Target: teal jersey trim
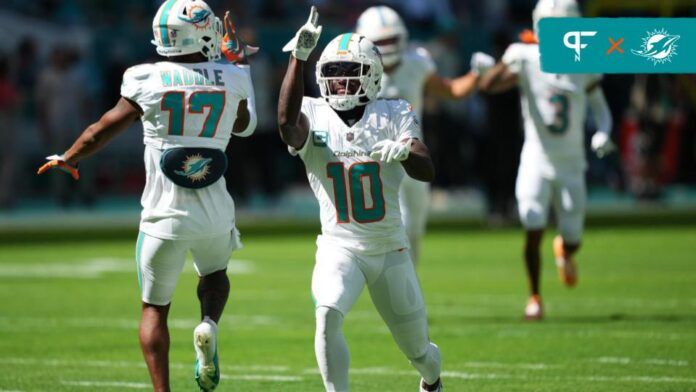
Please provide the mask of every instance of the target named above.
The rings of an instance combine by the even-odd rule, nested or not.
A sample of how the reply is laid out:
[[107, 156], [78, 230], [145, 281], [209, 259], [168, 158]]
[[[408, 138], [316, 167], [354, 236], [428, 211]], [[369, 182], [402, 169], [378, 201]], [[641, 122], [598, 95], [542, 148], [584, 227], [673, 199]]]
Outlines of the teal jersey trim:
[[144, 239], [144, 234], [143, 232], [139, 232], [136, 245], [136, 256], [135, 254], [138, 280], [139, 286], [142, 291], [142, 274], [140, 266], [140, 261], [143, 241]]
[[351, 36], [352, 38], [353, 33], [345, 33], [342, 38], [338, 49], [340, 51], [348, 51], [348, 47], [350, 42]]
[[167, 22], [169, 15], [169, 13], [174, 4], [178, 0], [168, 0], [160, 16], [160, 31], [161, 39], [163, 46], [168, 47], [172, 44], [171, 43], [168, 34]]

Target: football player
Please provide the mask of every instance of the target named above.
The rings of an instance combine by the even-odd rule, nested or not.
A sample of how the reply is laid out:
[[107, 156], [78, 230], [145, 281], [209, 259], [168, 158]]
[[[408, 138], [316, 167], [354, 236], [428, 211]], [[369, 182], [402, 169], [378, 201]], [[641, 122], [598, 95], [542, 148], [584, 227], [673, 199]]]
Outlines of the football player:
[[319, 368], [327, 391], [348, 391], [349, 354], [342, 330], [343, 320], [366, 285], [377, 309], [389, 328], [397, 345], [421, 375], [420, 391], [441, 391], [439, 348], [429, 340], [426, 313], [420, 287], [408, 250], [408, 240], [401, 218], [398, 200], [399, 187], [405, 174], [422, 181], [432, 181], [434, 169], [427, 147], [421, 142], [421, 131], [412, 108], [405, 100], [377, 100], [382, 74], [382, 66], [379, 51], [366, 37], [351, 33], [339, 35], [326, 46], [315, 68], [321, 98], [304, 97], [303, 68], [321, 33], [316, 11], [313, 6], [309, 19], [284, 49], [292, 53], [279, 96], [278, 119], [281, 139], [303, 159], [311, 187], [320, 205], [322, 232], [317, 241], [318, 246], [312, 280], [312, 292], [316, 307], [315, 351]]
[[124, 72], [120, 101], [95, 123], [89, 126], [65, 153], [49, 157], [49, 162], [39, 169], [39, 174], [56, 167], [70, 173], [76, 181], [79, 177], [78, 162], [104, 147], [112, 138], [130, 127], [135, 120], [141, 119], [144, 131], [146, 182], [141, 201], [143, 207], [136, 250], [136, 259], [142, 302], [142, 316], [140, 324], [140, 343], [155, 391], [169, 391], [168, 352], [170, 343], [167, 322], [172, 296], [187, 253], [191, 251], [199, 280], [197, 293], [200, 301], [201, 323], [194, 329], [194, 345], [196, 353], [195, 378], [201, 390], [211, 391], [217, 386], [220, 376], [216, 341], [217, 327], [229, 294], [229, 282], [226, 271], [231, 252], [241, 246], [235, 224], [234, 203], [227, 191], [223, 174], [228, 166], [224, 152], [232, 134], [241, 137], [251, 136], [255, 128], [254, 94], [248, 67], [235, 65], [221, 58], [221, 46], [225, 44], [227, 54], [237, 62], [243, 55], [237, 46], [231, 21], [226, 17], [225, 28], [229, 33], [222, 37], [223, 25], [207, 4], [200, 0], [167, 0], [160, 7], [153, 21], [154, 41], [157, 53], [165, 58], [160, 63], [135, 65]]
[[[586, 163], [584, 145], [584, 127], [588, 105], [597, 128], [591, 140], [591, 148], [602, 158], [614, 148], [610, 138], [612, 118], [600, 85], [601, 75], [585, 74], [548, 74], [541, 71], [539, 49], [536, 34], [523, 34], [527, 42], [513, 44], [508, 47], [500, 62], [482, 76], [479, 86], [484, 91], [495, 93], [519, 86], [521, 93], [521, 103], [524, 120], [525, 140], [522, 150], [516, 185], [516, 194], [520, 219], [526, 230], [524, 254], [531, 295], [525, 309], [525, 318], [536, 321], [543, 317], [543, 308], [539, 290], [540, 268], [540, 246], [543, 232], [547, 224], [549, 205], [554, 206], [559, 233], [553, 241], [553, 251], [561, 280], [569, 287], [577, 285], [578, 273], [574, 257], [580, 247], [584, 223], [586, 194], [585, 179]], [[580, 13], [576, 0], [540, 0], [533, 11], [534, 29], [536, 33], [539, 20], [546, 17], [579, 17]], [[479, 53], [474, 56], [486, 57]]]
[[[408, 47], [408, 31], [398, 13], [386, 6], [373, 6], [364, 11], [357, 21], [356, 32], [372, 41], [379, 49], [382, 56], [384, 71], [378, 96], [382, 98], [403, 98], [412, 105], [419, 122], [422, 118], [424, 95], [445, 99], [464, 99], [476, 90], [478, 74], [471, 72], [453, 79], [443, 78], [437, 75], [436, 66], [426, 48], [420, 47]], [[399, 197], [402, 216], [411, 244], [410, 250], [413, 262], [417, 264], [420, 256], [420, 244], [425, 231], [430, 201], [429, 184], [407, 176], [402, 183]]]

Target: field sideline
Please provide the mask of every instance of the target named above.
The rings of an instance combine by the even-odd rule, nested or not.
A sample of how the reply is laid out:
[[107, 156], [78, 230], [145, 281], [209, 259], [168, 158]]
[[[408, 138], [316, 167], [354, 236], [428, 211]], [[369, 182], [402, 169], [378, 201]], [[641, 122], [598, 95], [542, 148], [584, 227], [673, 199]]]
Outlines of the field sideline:
[[[547, 318], [542, 324], [525, 323], [521, 316], [527, 293], [521, 258], [521, 231], [432, 231], [426, 239], [422, 264], [419, 268], [431, 322], [431, 338], [443, 348], [443, 380], [448, 391], [696, 391], [696, 227], [675, 226], [655, 228], [606, 227], [588, 231], [579, 259], [580, 279], [578, 288], [568, 290], [558, 282], [550, 251], [551, 234], [545, 239], [543, 287]], [[119, 391], [151, 389], [137, 342], [139, 299], [133, 257], [136, 233], [132, 239], [12, 244], [0, 244], [0, 391]], [[313, 234], [267, 236], [258, 234], [243, 237], [245, 248], [234, 254], [230, 270], [232, 285], [231, 298], [221, 324], [220, 353], [223, 375], [219, 391], [322, 391], [313, 353], [313, 307], [308, 289], [315, 247]], [[351, 355], [351, 391], [417, 391], [418, 377], [396, 347], [365, 294], [344, 322]], [[170, 316], [173, 391], [194, 391], [191, 333], [198, 316], [193, 268], [189, 264], [179, 283]]]

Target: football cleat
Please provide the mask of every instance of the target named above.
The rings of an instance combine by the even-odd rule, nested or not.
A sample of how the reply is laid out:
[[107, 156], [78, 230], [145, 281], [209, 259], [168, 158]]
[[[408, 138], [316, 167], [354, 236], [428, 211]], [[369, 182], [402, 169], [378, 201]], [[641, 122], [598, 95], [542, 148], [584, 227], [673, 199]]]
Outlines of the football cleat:
[[194, 329], [194, 346], [196, 354], [195, 375], [195, 379], [202, 392], [213, 391], [219, 383], [220, 377], [216, 339], [217, 329], [215, 322], [207, 317]]
[[421, 378], [419, 391], [422, 392], [440, 392], [444, 390], [440, 378], [434, 383], [436, 384], [428, 385], [425, 381], [425, 380]]
[[553, 241], [553, 249], [560, 280], [568, 287], [574, 287], [577, 283], [578, 276], [577, 275], [577, 267], [573, 257], [566, 257], [563, 244], [563, 238], [558, 234]]
[[525, 319], [527, 320], [534, 321], [543, 319], [543, 307], [541, 299], [539, 295], [532, 295], [529, 299], [527, 304], [525, 308]]

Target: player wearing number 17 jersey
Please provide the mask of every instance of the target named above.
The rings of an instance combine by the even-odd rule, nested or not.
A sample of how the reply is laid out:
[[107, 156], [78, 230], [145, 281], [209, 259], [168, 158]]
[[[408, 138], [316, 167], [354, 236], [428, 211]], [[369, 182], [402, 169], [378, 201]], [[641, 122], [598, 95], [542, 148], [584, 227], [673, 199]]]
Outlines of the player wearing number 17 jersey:
[[420, 127], [410, 105], [402, 100], [376, 100], [382, 74], [382, 64], [378, 49], [364, 36], [348, 33], [336, 37], [325, 48], [316, 67], [316, 74], [322, 98], [304, 98], [302, 75], [304, 63], [317, 42], [321, 29], [317, 24], [317, 12], [313, 6], [309, 20], [285, 48], [293, 53], [279, 96], [278, 118], [281, 137], [304, 161], [309, 182], [320, 205], [322, 232], [317, 241], [316, 262], [312, 279], [312, 292], [316, 307], [315, 355], [327, 391], [348, 391], [349, 354], [342, 332], [342, 321], [366, 285], [377, 309], [388, 326], [397, 345], [421, 375], [420, 391], [441, 391], [439, 349], [429, 339], [426, 313], [420, 287], [408, 250], [408, 240], [400, 215], [398, 192], [405, 173], [423, 181], [432, 181], [434, 170], [427, 148], [420, 140]]
[[[231, 252], [241, 246], [235, 226], [234, 204], [226, 188], [223, 175], [228, 165], [224, 152], [232, 134], [246, 137], [254, 131], [256, 120], [253, 91], [248, 67], [236, 65], [221, 59], [221, 46], [232, 41], [237, 41], [231, 21], [225, 16], [226, 36], [222, 37], [223, 25], [207, 4], [200, 0], [166, 0], [153, 19], [154, 44], [164, 61], [134, 66], [125, 72], [118, 104], [86, 130], [65, 154], [51, 157], [39, 172], [55, 167], [69, 172], [78, 180], [77, 162], [100, 149], [113, 137], [126, 129], [139, 117], [144, 131], [146, 182], [141, 201], [143, 208], [136, 251], [136, 260], [142, 300], [142, 316], [140, 326], [140, 343], [155, 391], [169, 391], [168, 366], [169, 333], [167, 327], [167, 317], [173, 293], [188, 252], [192, 253], [195, 268], [199, 275], [198, 296], [201, 307], [201, 323], [194, 329], [194, 346], [196, 353], [195, 380], [202, 391], [214, 390], [220, 378], [216, 340], [217, 326], [227, 300], [229, 285], [226, 270]], [[240, 60], [239, 51], [232, 52], [224, 50], [227, 59]]]
[[[612, 126], [611, 116], [600, 85], [601, 75], [575, 74], [549, 74], [541, 71], [539, 49], [535, 34], [530, 31], [523, 36], [527, 42], [512, 44], [506, 51], [500, 63], [484, 74], [479, 87], [487, 92], [501, 92], [518, 84], [521, 91], [521, 103], [524, 120], [525, 140], [522, 151], [516, 186], [516, 194], [520, 219], [526, 230], [525, 257], [531, 295], [525, 310], [525, 318], [533, 320], [542, 319], [543, 311], [539, 289], [540, 267], [540, 243], [546, 225], [550, 203], [555, 209], [559, 235], [554, 239], [553, 247], [560, 278], [569, 288], [577, 283], [577, 268], [573, 257], [580, 247], [584, 222], [586, 193], [584, 173], [586, 169], [584, 134], [584, 128], [588, 106], [593, 116], [597, 131], [591, 139], [592, 149], [601, 157], [613, 149], [609, 136]], [[538, 20], [547, 17], [579, 17], [580, 13], [575, 0], [540, 0], [536, 5], [533, 16], [536, 31]]]

